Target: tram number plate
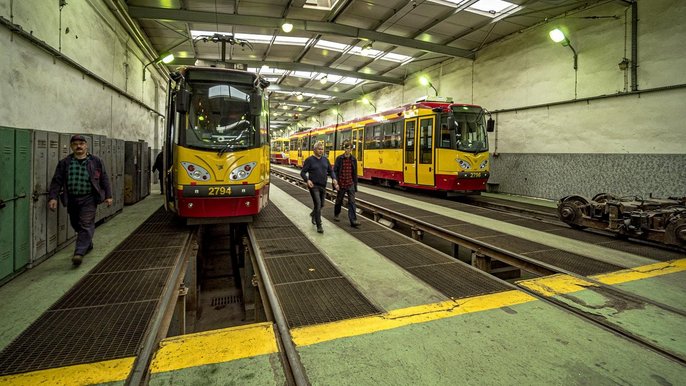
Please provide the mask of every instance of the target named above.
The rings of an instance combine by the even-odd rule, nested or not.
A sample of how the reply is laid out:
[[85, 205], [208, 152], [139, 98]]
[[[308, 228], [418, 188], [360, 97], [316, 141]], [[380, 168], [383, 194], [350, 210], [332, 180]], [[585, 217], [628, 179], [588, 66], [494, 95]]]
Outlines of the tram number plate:
[[459, 172], [458, 174], [458, 178], [487, 178], [489, 177], [489, 173], [487, 172]]
[[183, 186], [183, 193], [184, 197], [230, 197], [251, 196], [255, 194], [255, 189], [254, 185], [208, 185], [204, 186]]

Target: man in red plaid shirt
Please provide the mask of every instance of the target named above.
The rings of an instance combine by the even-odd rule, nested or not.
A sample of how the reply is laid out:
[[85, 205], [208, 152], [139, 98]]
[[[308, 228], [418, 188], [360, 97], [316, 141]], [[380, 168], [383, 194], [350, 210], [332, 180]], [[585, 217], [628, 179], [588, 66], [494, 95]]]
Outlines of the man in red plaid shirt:
[[357, 227], [361, 224], [357, 221], [356, 212], [355, 193], [357, 190], [357, 161], [351, 152], [352, 148], [349, 141], [344, 141], [343, 144], [344, 153], [336, 158], [334, 166], [334, 173], [338, 178], [339, 189], [338, 190], [334, 208], [334, 221], [340, 221], [339, 217], [344, 196], [347, 194], [348, 198], [348, 217], [352, 227]]

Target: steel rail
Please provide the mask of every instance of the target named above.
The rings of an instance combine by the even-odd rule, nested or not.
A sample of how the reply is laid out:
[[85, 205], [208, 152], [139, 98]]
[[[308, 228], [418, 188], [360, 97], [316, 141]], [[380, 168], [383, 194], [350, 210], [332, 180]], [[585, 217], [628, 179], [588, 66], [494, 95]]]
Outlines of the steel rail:
[[[623, 299], [652, 305], [670, 312], [686, 317], [686, 312], [650, 299], [625, 291], [591, 278], [503, 249], [439, 227], [386, 208], [356, 198], [356, 205], [377, 215], [377, 213], [410, 226], [413, 230], [420, 230], [446, 240], [471, 249], [479, 254], [497, 259], [514, 266], [533, 272], [545, 275], [562, 274], [591, 283], [601, 290]], [[538, 299], [563, 309], [583, 319], [600, 326], [683, 365], [686, 365], [686, 359], [677, 353], [657, 346], [651, 341], [635, 334], [623, 327], [609, 321], [601, 316], [592, 314], [581, 310], [552, 297], [547, 297], [519, 284], [513, 284], [498, 278], [492, 277], [512, 288], [520, 290]], [[271, 172], [296, 183], [300, 186], [304, 186], [302, 179], [272, 168]], [[327, 195], [331, 196], [331, 190], [327, 189]]]
[[142, 386], [148, 383], [149, 372], [149, 368], [151, 361], [160, 341], [163, 337], [163, 327], [168, 324], [171, 317], [170, 314], [174, 311], [174, 307], [180, 284], [183, 280], [182, 272], [185, 272], [185, 266], [188, 260], [189, 253], [194, 249], [193, 238], [191, 232], [189, 232], [182, 249], [177, 256], [172, 273], [166, 283], [160, 301], [144, 338], [140, 351], [135, 360], [132, 369], [124, 385], [131, 386]]
[[248, 225], [247, 229], [249, 241], [248, 245], [255, 258], [261, 278], [264, 283], [264, 288], [274, 317], [274, 321], [278, 329], [280, 340], [285, 352], [289, 367], [296, 385], [299, 386], [309, 386], [310, 384], [306, 376], [304, 367], [296, 350], [278, 298], [275, 293], [274, 286], [268, 273], [259, 249], [254, 244], [255, 236], [251, 225]]

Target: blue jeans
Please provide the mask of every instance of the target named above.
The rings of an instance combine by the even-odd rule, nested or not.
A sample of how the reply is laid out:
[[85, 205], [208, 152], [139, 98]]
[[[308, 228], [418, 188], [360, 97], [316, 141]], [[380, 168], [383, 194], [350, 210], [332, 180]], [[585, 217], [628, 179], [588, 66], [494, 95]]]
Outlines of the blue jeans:
[[348, 212], [348, 217], [351, 225], [357, 221], [356, 214], [355, 192], [353, 186], [346, 188], [339, 188], [336, 199], [334, 209], [334, 215], [337, 216], [341, 213], [342, 203], [345, 195], [347, 194], [348, 198], [348, 206], [347, 204]]
[[324, 206], [326, 189], [323, 187], [316, 185], [314, 187], [309, 189], [309, 191], [313, 201], [313, 210], [311, 213], [311, 215], [315, 221], [316, 224], [319, 228], [322, 224], [321, 219], [321, 208]]
[[77, 234], [75, 250], [74, 255], [85, 255], [92, 243], [95, 227], [95, 220], [97, 203], [94, 194], [77, 197], [69, 196], [67, 210], [69, 214], [71, 226], [75, 230]]

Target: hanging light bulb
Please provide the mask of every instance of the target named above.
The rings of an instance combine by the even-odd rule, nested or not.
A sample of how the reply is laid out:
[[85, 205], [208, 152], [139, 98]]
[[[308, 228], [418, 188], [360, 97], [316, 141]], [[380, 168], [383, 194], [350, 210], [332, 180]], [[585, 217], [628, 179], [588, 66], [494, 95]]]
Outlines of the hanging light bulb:
[[328, 80], [328, 76], [326, 74], [324, 77], [320, 78], [319, 82], [321, 83], [319, 84], [326, 84]]
[[363, 46], [361, 51], [362, 55], [369, 55], [373, 47], [372, 46], [372, 42], [368, 43]]

